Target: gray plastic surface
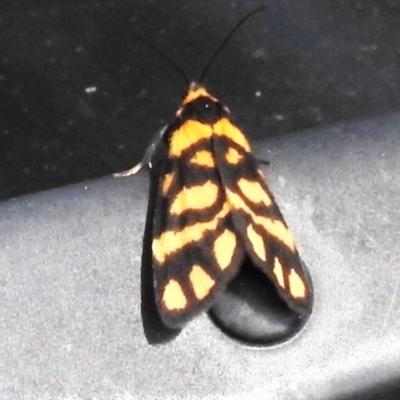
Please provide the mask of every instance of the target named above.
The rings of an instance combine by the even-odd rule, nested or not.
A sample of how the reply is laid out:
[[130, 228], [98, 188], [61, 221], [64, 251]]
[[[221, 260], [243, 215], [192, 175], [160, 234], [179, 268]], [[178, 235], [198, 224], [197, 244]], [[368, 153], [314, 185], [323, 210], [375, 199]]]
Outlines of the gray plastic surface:
[[228, 338], [215, 327], [207, 316], [203, 315], [189, 324], [175, 340], [165, 345], [150, 346], [144, 337], [140, 312], [140, 272], [142, 236], [144, 228], [148, 181], [147, 173], [124, 179], [106, 178], [11, 200], [0, 204], [0, 399], [51, 399], [321, 399], [342, 398], [369, 387], [375, 388], [400, 379], [400, 302], [398, 290], [400, 280], [399, 211], [400, 177], [400, 116], [394, 115], [373, 120], [342, 124], [324, 129], [279, 137], [253, 144], [258, 158], [271, 160], [271, 166], [265, 168], [270, 186], [297, 240], [302, 257], [308, 266], [314, 282], [315, 302], [312, 316], [302, 331], [288, 342], [273, 347], [257, 349], [246, 347]]

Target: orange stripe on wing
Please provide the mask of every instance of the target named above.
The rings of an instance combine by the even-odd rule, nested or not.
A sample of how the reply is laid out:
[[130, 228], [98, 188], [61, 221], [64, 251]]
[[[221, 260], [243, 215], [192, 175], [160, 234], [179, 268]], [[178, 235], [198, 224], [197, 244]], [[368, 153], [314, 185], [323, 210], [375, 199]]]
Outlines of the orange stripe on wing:
[[280, 287], [281, 286], [284, 290], [285, 288], [285, 283], [284, 279], [283, 268], [278, 258], [276, 256], [274, 259], [274, 266], [272, 271]]
[[243, 155], [238, 152], [235, 148], [230, 147], [226, 153], [225, 156], [226, 161], [230, 164], [235, 165], [239, 164], [243, 158]]
[[259, 203], [264, 203], [267, 207], [272, 204], [272, 200], [262, 186], [258, 181], [253, 181], [242, 178], [237, 181], [237, 183], [244, 196], [252, 202], [256, 204]]
[[186, 150], [190, 148], [197, 143], [202, 140], [209, 140], [212, 135], [212, 129], [210, 125], [203, 124], [198, 121], [192, 120], [188, 120], [182, 124], [181, 127], [173, 132], [170, 139], [169, 152], [169, 157], [180, 157]]
[[213, 253], [218, 265], [218, 266], [222, 271], [229, 267], [232, 261], [235, 249], [237, 245], [237, 241], [236, 236], [231, 230], [225, 229], [217, 238], [214, 242], [213, 249]]
[[294, 269], [291, 269], [290, 273], [288, 277], [289, 281], [290, 291], [291, 295], [295, 298], [306, 298], [307, 296], [307, 289], [306, 285], [303, 280], [299, 275]]
[[153, 238], [152, 247], [153, 256], [158, 263], [162, 265], [170, 254], [175, 252], [186, 246], [186, 245], [200, 240], [204, 236], [205, 232], [215, 230], [222, 219], [226, 217], [230, 210], [229, 204], [225, 203], [220, 211], [215, 215], [214, 215], [210, 221], [196, 223], [179, 230], [168, 230], [162, 233], [158, 238]]
[[193, 164], [203, 167], [207, 167], [210, 168], [215, 167], [215, 160], [213, 155], [210, 151], [204, 150], [199, 150], [201, 151], [197, 151], [189, 161], [192, 165]]
[[285, 283], [284, 274], [284, 269], [278, 257], [275, 257], [274, 262], [273, 273], [279, 285], [294, 298], [299, 299], [304, 299], [308, 296], [307, 285], [299, 274], [292, 268], [288, 269], [291, 271], [287, 274], [288, 284], [289, 287], [286, 287]]
[[247, 152], [251, 151], [250, 145], [248, 141], [242, 132], [235, 126], [230, 122], [228, 118], [222, 118], [213, 125], [213, 133], [218, 136], [222, 136], [227, 138], [236, 144], [240, 146]]
[[199, 265], [193, 265], [190, 273], [189, 274], [189, 278], [193, 288], [193, 290], [197, 299], [201, 300], [207, 296], [210, 292], [215, 283], [214, 279], [212, 279], [206, 271]]
[[181, 310], [185, 308], [187, 304], [187, 300], [185, 295], [179, 282], [173, 279], [170, 279], [164, 288], [162, 296], [162, 304], [166, 309], [170, 311], [175, 310]]
[[207, 208], [213, 205], [217, 201], [219, 190], [218, 185], [214, 183], [210, 180], [207, 180], [204, 184], [190, 187], [188, 188], [184, 187], [176, 196], [173, 201], [169, 211], [173, 215], [179, 215], [189, 210], [202, 210]]
[[294, 252], [296, 248], [293, 237], [291, 233], [280, 220], [273, 219], [258, 215], [253, 212], [247, 205], [244, 201], [241, 196], [234, 192], [226, 188], [226, 193], [228, 201], [231, 203], [233, 208], [238, 210], [242, 210], [248, 214], [251, 218], [254, 223], [264, 228], [267, 232], [275, 237], [284, 244], [292, 251]]
[[172, 182], [174, 175], [174, 173], [167, 173], [164, 177], [161, 186], [163, 195], [166, 196], [168, 192]]
[[266, 252], [263, 238], [254, 229], [253, 225], [249, 224], [247, 228], [247, 236], [251, 244], [254, 251], [257, 255], [262, 261], [266, 261]]

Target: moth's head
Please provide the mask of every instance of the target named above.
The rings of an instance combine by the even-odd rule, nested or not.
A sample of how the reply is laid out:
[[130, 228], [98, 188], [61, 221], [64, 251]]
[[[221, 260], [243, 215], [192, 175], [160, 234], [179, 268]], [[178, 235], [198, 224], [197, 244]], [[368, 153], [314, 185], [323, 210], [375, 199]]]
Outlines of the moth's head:
[[224, 114], [229, 113], [228, 109], [222, 106], [220, 102], [213, 96], [209, 93], [205, 87], [195, 82], [192, 82], [182, 102], [182, 105], [177, 112], [176, 116], [185, 120], [189, 119], [193, 120], [197, 120], [202, 123], [208, 124], [212, 124], [218, 121]]
[[215, 102], [218, 102], [218, 100], [210, 94], [204, 86], [196, 82], [192, 82], [189, 87], [186, 93], [182, 102], [183, 106], [191, 102], [192, 102], [201, 97], [204, 97], [209, 99]]

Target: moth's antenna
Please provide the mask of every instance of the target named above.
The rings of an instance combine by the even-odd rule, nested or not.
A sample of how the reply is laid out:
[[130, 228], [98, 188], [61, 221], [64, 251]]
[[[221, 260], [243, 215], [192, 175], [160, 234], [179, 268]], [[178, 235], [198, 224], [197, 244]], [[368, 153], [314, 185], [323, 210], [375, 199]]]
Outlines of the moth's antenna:
[[213, 63], [232, 36], [239, 27], [247, 20], [254, 15], [268, 8], [266, 7], [268, 6], [264, 6], [257, 9], [256, 9], [245, 16], [237, 23], [229, 33], [222, 42], [218, 49], [216, 50], [203, 70], [203, 72], [200, 77], [199, 82], [201, 83], [203, 80], [210, 67]]
[[167, 55], [162, 52], [152, 44], [140, 36], [136, 35], [132, 35], [132, 37], [139, 40], [152, 49], [162, 58], [170, 65], [183, 77], [185, 81], [187, 86], [189, 86], [190, 82], [190, 81], [184, 71], [173, 62]]

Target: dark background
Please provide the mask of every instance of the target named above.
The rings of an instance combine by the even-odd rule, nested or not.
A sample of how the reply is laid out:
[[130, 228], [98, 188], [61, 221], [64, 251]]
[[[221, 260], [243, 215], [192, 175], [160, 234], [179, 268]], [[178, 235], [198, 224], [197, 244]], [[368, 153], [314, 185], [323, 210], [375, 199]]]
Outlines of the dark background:
[[225, 2], [189, 0], [181, 1], [43, 1], [1, 2], [0, 18], [0, 200], [7, 198], [101, 176], [129, 168], [139, 160], [149, 140], [173, 115], [186, 88], [182, 77], [156, 53], [132, 37], [137, 33], [167, 55], [193, 79], [197, 78], [212, 54], [227, 34], [243, 16], [264, 3], [268, 10], [255, 16], [239, 29], [214, 63], [205, 80], [208, 89], [229, 107], [239, 124], [252, 139], [287, 133], [336, 121], [368, 117], [398, 111], [400, 101], [400, 2], [393, 0], [370, 1], [304, 0], [237, 1]]

